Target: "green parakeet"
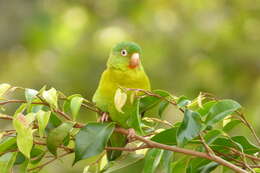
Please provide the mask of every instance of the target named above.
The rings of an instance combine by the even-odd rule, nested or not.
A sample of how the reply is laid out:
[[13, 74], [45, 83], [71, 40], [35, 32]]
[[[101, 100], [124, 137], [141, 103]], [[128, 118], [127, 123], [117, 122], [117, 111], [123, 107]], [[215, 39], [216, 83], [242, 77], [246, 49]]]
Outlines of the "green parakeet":
[[[115, 122], [119, 125], [125, 128], [132, 128], [131, 116], [135, 116], [133, 113], [133, 106], [135, 106], [132, 102], [128, 93], [126, 102], [123, 106], [121, 111], [116, 108], [114, 101], [115, 95], [119, 88], [136, 88], [141, 89], [150, 90], [150, 82], [145, 72], [141, 62], [142, 57], [141, 50], [140, 46], [135, 43], [131, 42], [121, 42], [113, 47], [110, 53], [107, 63], [107, 68], [103, 73], [100, 80], [99, 85], [93, 97], [93, 102], [103, 111], [108, 113], [111, 120]], [[127, 138], [122, 135], [117, 133], [113, 133], [109, 141], [109, 145], [115, 147], [122, 147], [126, 145]], [[121, 151], [109, 151], [107, 154], [109, 160], [113, 160], [121, 155]]]

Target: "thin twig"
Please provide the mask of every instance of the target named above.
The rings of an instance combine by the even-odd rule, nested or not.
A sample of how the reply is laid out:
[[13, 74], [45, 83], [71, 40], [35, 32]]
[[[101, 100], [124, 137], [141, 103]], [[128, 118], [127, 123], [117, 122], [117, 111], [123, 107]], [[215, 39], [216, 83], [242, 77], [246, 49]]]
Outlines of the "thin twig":
[[152, 148], [150, 146], [146, 145], [141, 145], [143, 146], [135, 147], [128, 148], [126, 147], [107, 147], [104, 149], [109, 150], [114, 150], [123, 151], [127, 151], [131, 152], [143, 149], [150, 148]]
[[[141, 92], [145, 94], [150, 96], [159, 98], [166, 101], [175, 106], [177, 106], [177, 104], [174, 100], [170, 99], [169, 99], [166, 97], [164, 97], [160, 95], [154, 93], [147, 90], [142, 89], [128, 88], [123, 88], [130, 91], [136, 91]], [[185, 111], [181, 108], [178, 109], [182, 112], [183, 112]]]
[[[146, 144], [151, 148], [157, 148], [171, 151], [185, 154], [207, 159], [218, 163], [224, 166], [228, 167], [236, 172], [241, 173], [246, 173], [248, 172], [235, 165], [215, 155], [209, 155], [205, 153], [191, 150], [174, 146], [170, 146], [152, 141], [144, 138], [140, 136], [136, 135], [135, 134], [134, 138], [145, 143]], [[125, 129], [121, 128], [116, 128], [115, 131], [122, 134], [127, 135], [128, 135], [129, 131]]]
[[[0, 105], [3, 105], [11, 103], [27, 103], [27, 101], [23, 100], [7, 100], [9, 101], [0, 102]], [[62, 111], [58, 109], [56, 110], [52, 110], [55, 112], [59, 114], [65, 118], [67, 120], [71, 120], [70, 116], [65, 113]], [[51, 106], [47, 103], [43, 102], [33, 102], [30, 104], [37, 104], [44, 105], [49, 107]], [[9, 120], [11, 120], [10, 118], [9, 116]], [[1, 116], [0, 118], [1, 120]]]
[[258, 144], [260, 147], [260, 140], [255, 131], [251, 124], [248, 122], [243, 113], [237, 111], [236, 113], [244, 120], [243, 122], [250, 130]]
[[67, 155], [73, 152], [68, 152], [61, 154], [61, 155], [54, 158], [36, 167], [29, 169], [28, 170], [28, 171], [32, 171], [38, 169], [40, 170], [41, 169], [45, 166], [54, 161], [57, 159], [58, 159]]
[[200, 140], [208, 154], [212, 156], [213, 155], [215, 155], [214, 151], [210, 148], [201, 134], [199, 134]]

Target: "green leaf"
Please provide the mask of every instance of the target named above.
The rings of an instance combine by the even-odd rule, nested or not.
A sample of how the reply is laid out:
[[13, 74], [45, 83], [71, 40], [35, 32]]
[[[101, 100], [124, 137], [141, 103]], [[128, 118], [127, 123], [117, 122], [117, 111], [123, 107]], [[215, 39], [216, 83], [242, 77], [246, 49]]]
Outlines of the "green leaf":
[[84, 159], [100, 154], [104, 149], [107, 143], [109, 138], [111, 135], [113, 131], [115, 126], [114, 123], [102, 123], [104, 124], [96, 123], [90, 123], [85, 126], [86, 127], [81, 128], [78, 134], [76, 135], [75, 140], [76, 145], [75, 148], [75, 159], [73, 164], [74, 164], [78, 161]]
[[237, 110], [241, 108], [241, 105], [238, 103], [232, 100], [221, 100], [212, 106], [207, 115], [205, 123], [209, 126], [210, 126], [222, 120], [227, 116], [231, 114]]
[[170, 103], [166, 101], [162, 101], [159, 106], [159, 111], [158, 109], [159, 113], [158, 111], [159, 117], [162, 117], [162, 115], [165, 110], [169, 104]]
[[19, 149], [19, 151], [20, 151], [28, 158], [30, 158], [30, 154], [33, 144], [33, 130], [30, 128], [26, 128], [28, 129], [24, 129], [21, 131], [17, 131], [17, 145]]
[[231, 120], [230, 122], [226, 124], [223, 128], [223, 131], [227, 133], [228, 132], [234, 128], [236, 126], [242, 122], [239, 120]]
[[38, 94], [38, 91], [33, 89], [26, 88], [25, 91], [25, 97], [27, 102], [30, 103], [32, 102], [35, 97], [36, 99], [36, 95]]
[[16, 159], [16, 156], [18, 152], [10, 152], [8, 153], [7, 153], [1, 156], [0, 159], [0, 167], [1, 173], [8, 173], [12, 172], [12, 168], [14, 163]]
[[14, 161], [14, 165], [17, 165], [22, 164], [25, 160], [26, 162], [26, 157], [20, 152], [18, 152], [16, 158], [15, 163]]
[[190, 101], [186, 96], [183, 96], [179, 97], [177, 101], [177, 105], [180, 107], [184, 107], [191, 103], [191, 99]]
[[215, 129], [217, 130], [212, 130], [207, 133], [204, 137], [205, 140], [207, 144], [210, 144], [216, 140], [222, 133], [222, 132], [223, 131], [219, 130]]
[[163, 153], [164, 150], [155, 148], [154, 149], [150, 149], [146, 154], [145, 158], [145, 162], [144, 166], [143, 173], [154, 173], [158, 166], [161, 160]]
[[176, 139], [178, 127], [174, 127], [163, 131], [151, 138], [151, 140], [156, 142], [168, 145], [177, 145], [177, 139]]
[[243, 150], [243, 147], [238, 143], [232, 140], [231, 138], [220, 137], [216, 139], [215, 138], [214, 143], [213, 141], [211, 145], [210, 145], [213, 150], [217, 150], [218, 152], [227, 153], [230, 151], [228, 148], [233, 148], [238, 150], [241, 151]]
[[121, 157], [115, 161], [109, 163], [109, 164], [107, 167], [102, 173], [141, 173], [143, 168], [144, 162], [143, 155], [139, 155], [132, 153], [125, 156]]
[[54, 155], [56, 156], [57, 154], [57, 148], [61, 145], [63, 144], [64, 140], [66, 137], [70, 132], [73, 127], [73, 123], [69, 122], [65, 122], [56, 128], [51, 131], [50, 132], [47, 137], [47, 147], [50, 152]]
[[210, 160], [199, 158], [194, 158], [196, 159], [191, 159], [191, 160], [188, 165], [187, 170], [186, 172], [189, 173], [209, 173], [215, 169], [218, 165], [218, 163], [210, 161]]
[[[154, 96], [150, 96], [148, 95], [140, 99], [140, 112], [142, 113], [154, 107], [161, 102], [167, 102], [162, 99]], [[163, 97], [167, 97], [172, 96], [167, 91], [159, 90], [155, 90], [152, 92]], [[163, 105], [162, 103], [161, 110], [161, 114], [164, 109], [163, 106], [164, 108], [167, 104], [165, 103], [166, 105]]]
[[4, 84], [0, 84], [0, 98], [2, 98], [2, 97], [11, 87], [11, 85], [6, 83], [2, 83]]
[[84, 99], [81, 97], [73, 97], [71, 100], [70, 106], [73, 118], [73, 120], [75, 120], [77, 116], [80, 109], [82, 103]]
[[6, 151], [17, 148], [16, 141], [16, 137], [5, 137], [7, 138], [3, 138], [0, 143], [0, 153], [6, 152]]
[[127, 94], [123, 91], [121, 90], [123, 89], [118, 88], [116, 91], [114, 98], [114, 104], [117, 111], [121, 113], [125, 113], [122, 111], [123, 106], [126, 104], [127, 98]]
[[164, 150], [161, 160], [161, 161], [158, 168], [157, 167], [156, 173], [172, 173], [172, 170], [171, 165], [173, 158], [173, 153], [172, 151]]
[[127, 123], [129, 126], [130, 127], [134, 128], [137, 133], [137, 134], [141, 135], [145, 134], [144, 133], [141, 127], [141, 116], [139, 112], [139, 109], [140, 99], [136, 99], [133, 104], [132, 104], [130, 109], [128, 110], [128, 114], [131, 115], [128, 120]]
[[[209, 145], [213, 143], [221, 134], [222, 134], [224, 133], [220, 130], [216, 129], [217, 130], [212, 130], [207, 133], [206, 134], [204, 137], [205, 142]], [[205, 151], [205, 147], [203, 146], [198, 146], [196, 150], [199, 151], [203, 152]]]
[[231, 138], [231, 139], [242, 146], [243, 148], [244, 153], [251, 154], [256, 154], [254, 153], [260, 152], [260, 147], [257, 146], [250, 142], [246, 137], [242, 136], [235, 136]]
[[51, 111], [46, 112], [41, 110], [40, 111], [36, 113], [36, 118], [38, 122], [39, 129], [39, 133], [40, 137], [43, 137], [44, 135], [45, 129], [49, 121], [50, 115], [51, 115]]
[[54, 108], [55, 109], [59, 108], [58, 107], [58, 99], [57, 92], [55, 88], [51, 88], [50, 90], [44, 91], [43, 90], [42, 95], [46, 102], [50, 104], [50, 106]]
[[32, 164], [36, 164], [40, 162], [43, 158], [46, 153], [45, 148], [44, 149], [39, 147], [36, 146], [38, 145], [35, 145], [32, 150], [31, 153], [31, 158], [32, 158], [30, 162]]
[[200, 114], [196, 112], [186, 109], [184, 113], [184, 118], [178, 130], [177, 135], [177, 142], [179, 146], [183, 146], [184, 145], [191, 140], [199, 135], [200, 131], [203, 129], [203, 125], [201, 119]]
[[57, 117], [56, 113], [52, 112], [51, 113], [48, 124], [46, 128], [46, 132], [49, 133], [50, 133], [51, 130], [57, 127], [62, 124], [62, 121]]
[[214, 101], [210, 101], [208, 102], [204, 104], [203, 104], [202, 108], [200, 108], [197, 110], [198, 114], [199, 112], [202, 117], [208, 114], [210, 109], [213, 107], [211, 106], [213, 106], [218, 102]]
[[172, 170], [173, 172], [171, 173], [185, 173], [186, 171], [186, 166], [189, 159], [189, 157], [185, 156], [181, 158], [180, 158], [177, 160], [173, 162], [171, 168], [172, 166]]
[[15, 116], [13, 120], [13, 125], [17, 133], [17, 144], [19, 151], [20, 151], [28, 158], [30, 158], [30, 152], [32, 148], [33, 144], [33, 130], [30, 124], [31, 124], [35, 117], [33, 113], [30, 113], [25, 116], [21, 113], [16, 115]]

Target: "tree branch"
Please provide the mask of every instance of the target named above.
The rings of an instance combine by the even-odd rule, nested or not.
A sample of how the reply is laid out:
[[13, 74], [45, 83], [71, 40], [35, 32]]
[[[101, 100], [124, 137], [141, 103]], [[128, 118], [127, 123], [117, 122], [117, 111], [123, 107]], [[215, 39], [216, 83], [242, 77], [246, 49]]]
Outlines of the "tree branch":
[[57, 159], [58, 159], [67, 155], [71, 153], [72, 153], [72, 151], [68, 151], [70, 152], [67, 152], [63, 154], [61, 154], [61, 155], [54, 158], [36, 167], [29, 169], [28, 170], [28, 171], [32, 171], [37, 169], [41, 169], [45, 166], [54, 161]]
[[[135, 135], [134, 139], [135, 138], [140, 141], [144, 142], [146, 144], [151, 148], [157, 148], [171, 151], [181, 153], [188, 155], [194, 156], [207, 159], [218, 163], [224, 166], [228, 167], [234, 171], [240, 173], [246, 173], [248, 172], [235, 165], [217, 156], [213, 155], [209, 155], [205, 153], [200, 152], [178, 147], [174, 146], [170, 146], [152, 141], [140, 136], [136, 135]], [[115, 131], [116, 132], [126, 135], [128, 135], [128, 130], [121, 128], [116, 128]]]

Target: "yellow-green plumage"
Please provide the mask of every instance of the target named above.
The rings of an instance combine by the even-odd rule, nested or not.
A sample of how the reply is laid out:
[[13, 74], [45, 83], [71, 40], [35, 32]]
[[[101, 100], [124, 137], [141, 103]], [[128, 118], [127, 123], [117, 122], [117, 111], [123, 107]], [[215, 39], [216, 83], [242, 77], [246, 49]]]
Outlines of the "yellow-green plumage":
[[[123, 42], [116, 45], [112, 50], [109, 57], [107, 64], [107, 69], [103, 73], [100, 80], [99, 85], [94, 95], [93, 100], [100, 109], [105, 112], [108, 112], [110, 118], [121, 126], [125, 128], [132, 128], [130, 123], [128, 121], [131, 116], [134, 116], [132, 112], [131, 112], [133, 105], [128, 97], [126, 104], [122, 107], [123, 113], [119, 112], [116, 108], [114, 104], [114, 99], [115, 93], [118, 88], [137, 88], [141, 89], [150, 90], [150, 83], [141, 63], [136, 57], [141, 57], [141, 51], [140, 47], [136, 44], [131, 42]], [[126, 139], [122, 135], [112, 134], [110, 141], [110, 146], [122, 146], [126, 144]], [[114, 152], [114, 156], [109, 159], [113, 160], [120, 155], [121, 152]], [[113, 155], [113, 152], [110, 152], [110, 155]]]
[[104, 111], [109, 113], [110, 117], [113, 121], [117, 122], [122, 126], [126, 128], [130, 128], [127, 124], [126, 122], [128, 118], [129, 115], [127, 109], [131, 104], [129, 98], [127, 101], [126, 105], [124, 105], [123, 109], [124, 113], [121, 113], [116, 110], [114, 103], [114, 96], [116, 91], [119, 87], [126, 88], [138, 88], [143, 89], [150, 90], [150, 86], [149, 81], [144, 71], [140, 70], [122, 71], [114, 69], [108, 69], [103, 72], [103, 73], [97, 90], [93, 98], [93, 100], [97, 105], [100, 108]]

